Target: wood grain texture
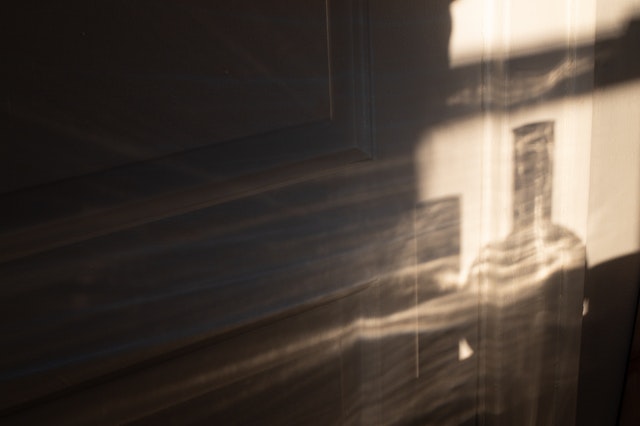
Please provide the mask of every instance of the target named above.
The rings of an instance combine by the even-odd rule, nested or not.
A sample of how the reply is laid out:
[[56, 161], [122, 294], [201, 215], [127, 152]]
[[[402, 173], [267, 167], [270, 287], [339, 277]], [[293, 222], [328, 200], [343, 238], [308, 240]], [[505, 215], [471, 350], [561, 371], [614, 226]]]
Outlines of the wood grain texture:
[[[4, 193], [0, 273], [1, 330], [9, 350], [0, 353], [0, 370], [3, 392], [1, 419], [7, 423], [87, 424], [167, 421], [218, 421], [341, 424], [408, 423], [425, 415], [423, 401], [448, 388], [441, 374], [431, 386], [421, 387], [416, 380], [418, 326], [416, 290], [415, 166], [413, 156], [418, 134], [443, 115], [447, 41], [450, 28], [448, 2], [330, 1], [331, 119], [289, 127], [136, 162], [116, 163], [121, 166], [93, 173], [69, 169], [71, 178], [26, 188], [18, 186], [48, 181], [36, 172], [31, 183], [14, 181], [16, 191]], [[29, 128], [28, 141], [40, 140], [64, 144], [56, 127], [40, 129], [24, 117], [14, 114], [7, 125], [14, 137]], [[85, 4], [68, 2], [55, 13], [60, 14]], [[48, 161], [35, 157], [25, 175]], [[360, 161], [372, 157], [372, 135], [376, 140], [375, 161]], [[177, 7], [177, 3], [163, 2], [156, 7]], [[368, 60], [376, 78], [365, 73]], [[66, 162], [57, 164], [66, 173]], [[58, 151], [43, 149], [40, 155]]]
[[[71, 177], [230, 141], [235, 145], [247, 145], [247, 137], [311, 123], [339, 119], [344, 124], [353, 122], [348, 105], [355, 94], [352, 80], [359, 71], [340, 57], [354, 51], [354, 26], [358, 11], [322, 0], [302, 3], [288, 0], [257, 1], [245, 0], [212, 4], [195, 0], [184, 2], [165, 1], [117, 2], [98, 1], [91, 4], [69, 0], [52, 7], [44, 5], [15, 4], [4, 14], [7, 36], [18, 43], [8, 52], [8, 78], [11, 82], [2, 112], [25, 121], [30, 131], [25, 135], [16, 128], [11, 156], [3, 156], [2, 168], [14, 178], [3, 182], [2, 192]], [[38, 154], [44, 148], [58, 159], [57, 164], [50, 164], [52, 159]], [[15, 165], [31, 164], [30, 174], [21, 174]], [[36, 128], [48, 139], [36, 139], [33, 134]], [[248, 144], [244, 154], [254, 155]]]

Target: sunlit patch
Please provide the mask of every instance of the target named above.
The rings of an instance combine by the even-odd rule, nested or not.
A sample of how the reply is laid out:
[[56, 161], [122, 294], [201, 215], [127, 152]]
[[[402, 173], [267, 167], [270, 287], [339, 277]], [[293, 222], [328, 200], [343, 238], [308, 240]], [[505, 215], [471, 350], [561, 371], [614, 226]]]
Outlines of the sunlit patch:
[[465, 338], [461, 338], [460, 340], [459, 338], [458, 351], [458, 357], [459, 361], [462, 361], [467, 359], [473, 356], [474, 352], [473, 350]]
[[583, 304], [582, 315], [584, 318], [589, 312], [589, 300], [588, 298], [584, 298], [583, 300]]

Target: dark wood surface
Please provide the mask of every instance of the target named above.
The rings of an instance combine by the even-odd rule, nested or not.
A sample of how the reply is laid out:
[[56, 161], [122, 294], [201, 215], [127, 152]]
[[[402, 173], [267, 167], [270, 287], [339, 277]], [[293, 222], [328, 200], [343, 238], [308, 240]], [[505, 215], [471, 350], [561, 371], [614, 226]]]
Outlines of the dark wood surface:
[[[0, 354], [3, 423], [106, 424], [133, 422], [317, 424], [372, 424], [413, 419], [421, 409], [416, 390], [416, 300], [414, 220], [415, 188], [412, 155], [417, 136], [440, 113], [444, 95], [437, 82], [445, 72], [450, 28], [448, 2], [315, 1], [310, 3], [275, 0], [271, 2], [240, 1], [214, 5], [203, 2], [63, 2], [55, 7], [28, 3], [12, 5], [3, 16], [5, 37], [14, 41], [5, 81], [12, 81], [2, 108], [3, 152], [2, 232], [0, 258], [3, 346], [11, 349]], [[399, 315], [401, 326], [386, 323]]]
[[[417, 205], [414, 156], [418, 136], [432, 125], [482, 111], [475, 97], [447, 105], [446, 98], [482, 88], [482, 63], [449, 71], [447, 54], [450, 31], [449, 1], [241, 1], [221, 3], [190, 1], [15, 3], [1, 17], [10, 60], [4, 61], [2, 117], [0, 259], [0, 330], [6, 350], [0, 351], [1, 421], [8, 424], [188, 424], [473, 424], [476, 417], [477, 366], [474, 358], [459, 360], [457, 336], [473, 336], [477, 326], [477, 301], [473, 293], [455, 293], [436, 273], [453, 274], [458, 266], [460, 199], [454, 197]], [[514, 69], [536, 61], [547, 71], [562, 65], [563, 51], [514, 60]], [[567, 97], [567, 77], [538, 98]], [[625, 51], [623, 42], [599, 45], [607, 52]], [[622, 73], [602, 84], [614, 84], [634, 76]], [[587, 83], [570, 88], [575, 94], [590, 90]], [[528, 101], [515, 99], [516, 105], [495, 105], [514, 109]], [[576, 81], [587, 82], [590, 69]]]
[[[218, 178], [241, 174], [354, 147], [367, 150], [371, 142], [361, 134], [371, 124], [359, 107], [369, 95], [367, 86], [366, 9], [358, 2], [272, 0], [267, 2], [248, 0], [213, 3], [198, 1], [98, 1], [90, 3], [67, 0], [54, 7], [14, 2], [3, 15], [5, 36], [13, 42], [6, 58], [6, 95], [2, 109], [5, 134], [13, 139], [11, 146], [1, 157], [3, 174], [1, 193], [173, 155], [207, 147], [197, 155], [209, 157], [205, 171]], [[318, 139], [306, 144], [294, 128], [312, 126], [304, 134]], [[187, 158], [173, 158], [181, 168], [199, 168]], [[275, 132], [269, 141], [258, 135]]]

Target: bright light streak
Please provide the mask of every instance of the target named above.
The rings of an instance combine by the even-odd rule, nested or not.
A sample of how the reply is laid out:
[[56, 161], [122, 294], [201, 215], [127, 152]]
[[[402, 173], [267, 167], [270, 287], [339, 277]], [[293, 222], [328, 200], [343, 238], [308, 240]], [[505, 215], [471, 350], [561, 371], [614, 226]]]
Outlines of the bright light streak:
[[[450, 42], [450, 54], [451, 66], [455, 67], [490, 58], [499, 58], [506, 54], [530, 53], [542, 51], [563, 45], [567, 42], [592, 43], [594, 39], [595, 25], [595, 0], [566, 1], [548, 0], [514, 2], [507, 0], [460, 0], [452, 3], [453, 30]], [[630, 0], [619, 2], [608, 2], [612, 6], [603, 19], [598, 18], [603, 29], [613, 32], [620, 30], [620, 19], [629, 19]]]
[[472, 356], [473, 356], [474, 352], [473, 350], [465, 338], [461, 338], [459, 341], [459, 350], [458, 357], [460, 361], [466, 360]]
[[583, 302], [583, 306], [582, 315], [584, 317], [588, 315], [589, 311], [589, 300], [588, 298], [584, 298]]

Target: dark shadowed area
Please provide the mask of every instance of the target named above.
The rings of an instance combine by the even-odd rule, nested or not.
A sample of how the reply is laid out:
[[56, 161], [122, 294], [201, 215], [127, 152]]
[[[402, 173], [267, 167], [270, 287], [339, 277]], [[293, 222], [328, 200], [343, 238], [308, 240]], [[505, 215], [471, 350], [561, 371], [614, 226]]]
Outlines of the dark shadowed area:
[[112, 424], [453, 425], [589, 425], [634, 424], [638, 350], [629, 353], [637, 305], [640, 263], [637, 252], [590, 266], [588, 242], [552, 219], [551, 197], [561, 138], [555, 117], [510, 126], [504, 143], [513, 148], [508, 178], [510, 232], [471, 251], [475, 261], [467, 265], [469, 235], [487, 233], [466, 225], [487, 212], [469, 193], [482, 186], [482, 204], [491, 198], [481, 175], [463, 182], [463, 168], [489, 168], [480, 136], [465, 164], [439, 163], [461, 190], [424, 197], [420, 154], [437, 152], [426, 135], [444, 126], [444, 148], [459, 146], [458, 123], [500, 117], [617, 88], [639, 79], [638, 22], [633, 19], [621, 36], [598, 36], [594, 43], [544, 45], [502, 58], [487, 57], [451, 67], [452, 0], [242, 0], [212, 3], [199, 0], [84, 1], [66, 0], [48, 4], [35, 1], [13, 2], [0, 16], [3, 52], [0, 112], [0, 375], [0, 424]]

